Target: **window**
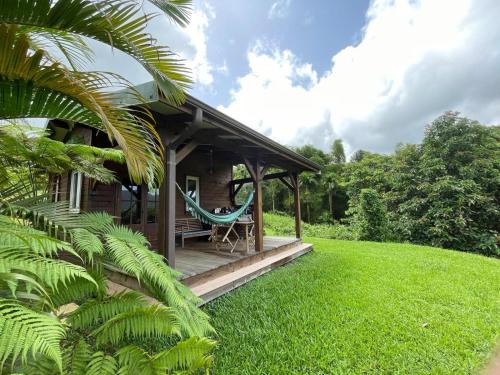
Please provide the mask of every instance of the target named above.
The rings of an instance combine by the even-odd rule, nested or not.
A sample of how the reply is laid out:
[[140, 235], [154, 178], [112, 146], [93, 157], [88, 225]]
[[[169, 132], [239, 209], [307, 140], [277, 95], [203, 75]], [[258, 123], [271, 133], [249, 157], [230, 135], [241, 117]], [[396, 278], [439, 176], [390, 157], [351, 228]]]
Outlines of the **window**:
[[155, 188], [153, 189], [148, 190], [147, 203], [147, 223], [157, 223], [159, 208], [159, 188]]
[[[186, 195], [187, 195], [192, 199], [199, 205], [200, 204], [199, 183], [199, 177], [190, 176], [186, 176]], [[188, 205], [186, 203], [186, 211], [189, 211]]]
[[141, 208], [141, 186], [129, 184], [122, 184], [121, 193], [121, 224], [127, 225], [134, 224], [140, 224]]
[[70, 180], [69, 208], [71, 213], [72, 212], [76, 213], [80, 212], [81, 194], [82, 178], [82, 174], [75, 171], [71, 173]]

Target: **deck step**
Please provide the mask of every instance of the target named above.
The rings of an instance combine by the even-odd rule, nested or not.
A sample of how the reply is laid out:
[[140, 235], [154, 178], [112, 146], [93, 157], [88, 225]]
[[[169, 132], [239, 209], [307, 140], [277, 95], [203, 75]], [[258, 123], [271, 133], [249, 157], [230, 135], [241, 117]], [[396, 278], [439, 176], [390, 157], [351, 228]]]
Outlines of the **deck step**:
[[196, 284], [190, 286], [191, 290], [198, 296], [203, 299], [205, 303], [227, 292], [240, 286], [264, 273], [265, 273], [290, 261], [312, 250], [312, 245], [300, 243], [283, 251], [281, 251], [249, 265], [242, 267], [237, 270], [211, 278], [202, 279], [198, 280]]

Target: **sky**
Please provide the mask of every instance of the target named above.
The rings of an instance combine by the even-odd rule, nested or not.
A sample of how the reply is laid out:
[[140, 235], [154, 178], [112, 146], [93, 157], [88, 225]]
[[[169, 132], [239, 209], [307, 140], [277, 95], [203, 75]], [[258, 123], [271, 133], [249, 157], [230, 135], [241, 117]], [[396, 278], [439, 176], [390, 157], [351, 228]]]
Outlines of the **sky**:
[[[400, 143], [418, 143], [422, 138], [426, 125], [445, 111], [452, 110], [485, 124], [500, 124], [500, 0], [349, 0], [195, 0], [190, 24], [184, 28], [176, 26], [162, 15], [150, 22], [147, 30], [164, 45], [168, 46], [180, 56], [191, 69], [194, 83], [190, 93], [239, 121], [286, 145], [295, 146], [310, 144], [327, 151], [335, 138], [342, 138], [348, 154], [360, 149], [389, 153]], [[93, 68], [120, 73], [135, 84], [152, 80], [134, 60], [95, 42], [96, 57]], [[157, 12], [155, 8], [145, 2], [143, 6], [146, 12]]]

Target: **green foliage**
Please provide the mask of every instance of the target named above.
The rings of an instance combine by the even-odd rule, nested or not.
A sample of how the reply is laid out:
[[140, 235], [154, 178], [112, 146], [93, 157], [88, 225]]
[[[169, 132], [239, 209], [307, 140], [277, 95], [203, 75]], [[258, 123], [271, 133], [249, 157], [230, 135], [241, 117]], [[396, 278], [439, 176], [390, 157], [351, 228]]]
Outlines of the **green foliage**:
[[0, 298], [0, 367], [3, 367], [7, 359], [14, 363], [20, 355], [22, 363], [28, 363], [28, 355], [35, 356], [39, 354], [44, 355], [53, 360], [59, 370], [62, 368], [62, 359], [59, 342], [64, 337], [65, 332], [61, 322], [54, 317], [34, 311], [20, 304], [19, 301]]
[[[351, 240], [355, 239], [355, 234], [350, 227], [338, 223], [334, 224], [310, 224], [302, 222], [302, 231], [304, 236], [323, 238]], [[266, 235], [289, 236], [295, 236], [295, 229], [294, 218], [286, 214], [274, 213], [264, 213], [264, 225]]]
[[357, 235], [357, 239], [382, 242], [387, 238], [387, 231], [388, 227], [386, 209], [377, 192], [373, 189], [362, 189], [360, 193], [358, 205], [353, 210], [353, 217], [351, 221]]
[[305, 238], [314, 245], [314, 251], [281, 268], [205, 305], [204, 309], [210, 314], [223, 344], [218, 347], [215, 353], [214, 373], [222, 375], [229, 374], [410, 374], [417, 375], [440, 374], [479, 374], [489, 360], [495, 356], [500, 328], [500, 260], [454, 251], [404, 244], [345, 241]]
[[332, 145], [331, 153], [332, 161], [337, 164], [344, 163], [346, 162], [346, 158], [342, 140], [340, 139], [335, 139]]

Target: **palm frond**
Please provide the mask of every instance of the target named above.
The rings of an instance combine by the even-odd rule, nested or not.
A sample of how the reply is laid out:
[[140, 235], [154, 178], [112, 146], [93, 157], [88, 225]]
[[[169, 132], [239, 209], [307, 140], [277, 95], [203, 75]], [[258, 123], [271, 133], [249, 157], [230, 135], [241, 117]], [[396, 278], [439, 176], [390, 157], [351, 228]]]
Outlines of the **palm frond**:
[[62, 357], [59, 344], [65, 333], [64, 329], [60, 322], [53, 317], [35, 312], [19, 304], [17, 301], [0, 298], [0, 367], [3, 367], [8, 359], [12, 364], [20, 357], [23, 363], [28, 362], [28, 354], [34, 356], [40, 354], [44, 355], [53, 360], [56, 364], [59, 370], [62, 370]]
[[179, 24], [184, 26], [188, 24], [191, 12], [192, 11], [191, 0], [148, 0], [153, 4], [163, 11], [167, 16], [175, 22]]
[[[141, 9], [135, 1], [125, 0], [102, 0], [98, 2], [92, 2], [85, 0], [62, 1], [42, 0], [26, 0], [12, 2], [0, 1], [0, 23], [34, 26], [47, 29], [55, 29], [89, 37], [118, 49], [128, 54], [137, 60], [153, 77], [157, 82], [168, 100], [175, 104], [180, 104], [184, 99], [184, 89], [188, 87], [190, 80], [187, 76], [188, 70], [172, 51], [166, 47], [158, 45], [155, 39], [145, 31], [146, 24], [154, 15], [142, 13]], [[190, 3], [186, 1], [168, 1], [154, 0], [154, 4], [159, 6], [176, 22], [186, 23]]]
[[80, 306], [68, 316], [68, 322], [76, 329], [93, 327], [100, 322], [104, 322], [122, 313], [131, 311], [137, 308], [147, 307], [147, 304], [143, 297], [139, 292], [127, 292], [117, 293], [112, 295], [97, 299], [88, 300]]
[[[133, 111], [115, 106], [116, 94], [104, 91], [117, 80], [130, 87], [122, 78], [116, 75], [96, 72], [74, 72], [57, 63], [47, 63], [46, 53], [42, 50], [31, 53], [26, 36], [17, 36], [17, 27], [13, 25], [0, 24], [0, 100], [3, 104], [0, 108], [0, 118], [5, 119], [28, 118], [58, 118], [83, 123], [106, 132], [111, 140], [116, 142], [124, 153], [130, 175], [135, 181], [145, 181], [160, 180], [163, 174], [161, 141], [153, 126], [154, 119], [146, 109]], [[6, 3], [0, 1], [0, 10]], [[59, 1], [56, 5], [66, 3], [66, 1]], [[24, 4], [24, 2], [14, 2], [14, 4]], [[136, 96], [140, 102], [140, 96]]]
[[93, 354], [91, 359], [86, 369], [86, 375], [115, 375], [118, 369], [117, 362], [112, 356], [108, 355], [103, 352], [97, 352]]
[[[79, 35], [73, 34], [65, 31], [53, 29], [49, 30], [40, 27], [24, 26], [19, 28], [18, 34], [27, 34], [31, 50], [36, 50], [40, 49], [47, 50], [56, 50], [60, 52], [62, 56], [74, 71], [84, 70], [87, 64], [94, 61], [94, 55], [93, 51], [83, 38]], [[51, 61], [56, 62], [58, 58], [54, 55]]]
[[96, 344], [99, 346], [106, 344], [118, 345], [126, 340], [133, 339], [141, 339], [155, 337], [161, 337], [168, 338], [179, 334], [179, 323], [176, 315], [173, 309], [158, 305], [147, 306], [149, 307], [137, 308], [131, 311], [121, 313], [105, 322], [104, 324], [92, 332], [92, 335], [96, 337]]

